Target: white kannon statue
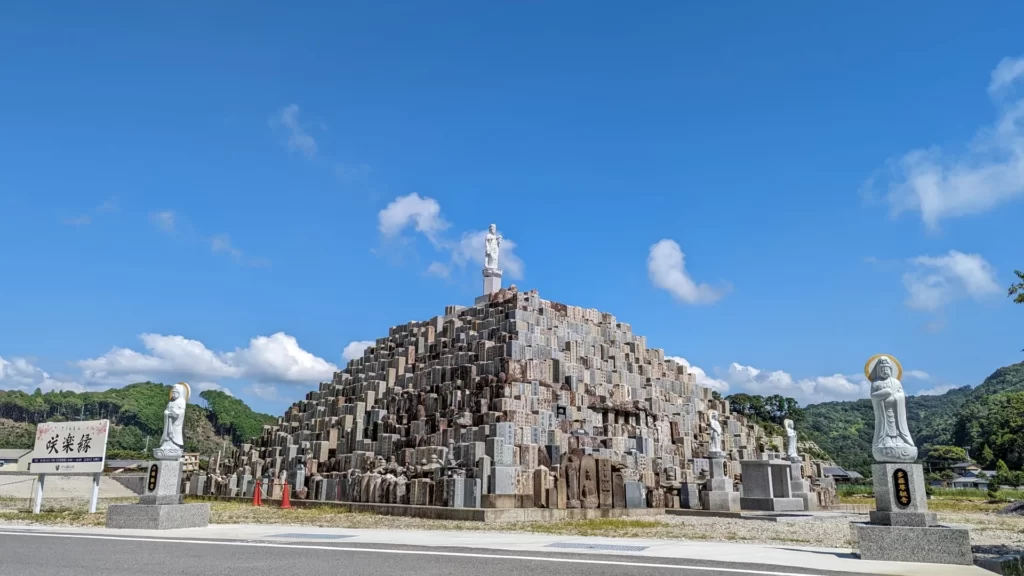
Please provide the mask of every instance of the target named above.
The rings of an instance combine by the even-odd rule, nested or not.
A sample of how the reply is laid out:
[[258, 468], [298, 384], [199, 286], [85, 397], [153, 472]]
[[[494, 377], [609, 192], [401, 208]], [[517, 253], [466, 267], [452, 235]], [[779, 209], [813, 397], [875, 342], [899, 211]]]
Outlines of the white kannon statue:
[[154, 456], [161, 460], [179, 460], [184, 452], [183, 426], [184, 422], [187, 402], [190, 396], [190, 386], [184, 382], [180, 382], [171, 387], [170, 400], [164, 412], [164, 427], [161, 439], [160, 446], [154, 449]]
[[496, 232], [496, 224], [491, 224], [485, 239], [485, 260], [484, 267], [488, 270], [498, 270], [498, 265], [499, 250], [502, 240], [502, 236]]
[[719, 420], [719, 414], [715, 409], [708, 412], [709, 419], [710, 437], [709, 456], [715, 456], [725, 454], [722, 450], [722, 429]]
[[787, 459], [793, 462], [799, 462], [802, 460], [798, 454], [797, 439], [797, 434], [794, 427], [794, 422], [789, 419], [784, 420], [784, 424], [787, 436]]
[[902, 369], [896, 359], [887, 355], [876, 355], [869, 360], [865, 367], [865, 373], [871, 382], [871, 399], [874, 411], [875, 421], [872, 454], [877, 462], [915, 462], [918, 452], [909, 432], [905, 402], [905, 394], [899, 379], [902, 375]]

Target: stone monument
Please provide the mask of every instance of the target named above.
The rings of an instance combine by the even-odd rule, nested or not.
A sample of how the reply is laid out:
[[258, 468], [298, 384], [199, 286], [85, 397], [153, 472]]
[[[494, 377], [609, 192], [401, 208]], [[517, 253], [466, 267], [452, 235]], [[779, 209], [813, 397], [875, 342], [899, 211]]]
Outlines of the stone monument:
[[708, 414], [709, 421], [710, 439], [708, 455], [710, 467], [710, 476], [705, 483], [705, 491], [701, 493], [701, 502], [703, 510], [736, 512], [740, 511], [740, 494], [734, 490], [733, 479], [725, 475], [724, 466], [726, 455], [722, 449], [721, 438], [722, 432], [718, 411], [712, 409]]
[[747, 510], [772, 511], [803, 511], [805, 508], [803, 500], [792, 495], [792, 486], [791, 475], [792, 463], [784, 460], [745, 460], [740, 462], [743, 492], [740, 501], [741, 508]]
[[803, 461], [798, 452], [797, 434], [792, 420], [786, 419], [784, 423], [787, 436], [787, 459], [790, 463], [791, 469], [791, 497], [801, 499], [804, 505], [803, 510], [808, 511], [819, 509], [817, 495], [812, 492], [809, 480], [803, 478]]
[[183, 427], [187, 402], [190, 396], [190, 386], [183, 381], [171, 387], [169, 402], [164, 412], [164, 428], [159, 446], [153, 450], [155, 460], [146, 469], [148, 474], [138, 504], [113, 504], [108, 509], [106, 523], [107, 528], [146, 529], [169, 529], [203, 527], [209, 524], [210, 504], [184, 504], [182, 498], [183, 466], [181, 460], [184, 448]]
[[878, 354], [870, 358], [865, 365], [865, 374], [871, 383], [870, 390], [875, 419], [872, 454], [877, 463], [871, 466], [877, 510], [870, 513], [870, 523], [854, 524], [855, 536], [859, 544], [861, 558], [871, 560], [921, 562], [971, 565], [973, 560], [968, 530], [937, 525], [935, 514], [928, 511], [922, 466], [915, 463], [917, 452], [907, 425], [905, 395], [901, 384], [902, 366], [892, 355]]

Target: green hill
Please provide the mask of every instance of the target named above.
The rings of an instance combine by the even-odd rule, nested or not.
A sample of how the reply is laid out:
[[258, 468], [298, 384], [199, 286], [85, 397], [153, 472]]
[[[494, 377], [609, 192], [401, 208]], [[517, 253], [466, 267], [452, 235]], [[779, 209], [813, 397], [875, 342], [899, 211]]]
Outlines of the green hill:
[[[163, 413], [168, 401], [170, 387], [159, 383], [143, 382], [101, 392], [56, 392], [27, 394], [20, 391], [0, 391], [0, 448], [29, 448], [33, 447], [35, 424], [51, 421], [110, 419], [111, 427], [108, 442], [108, 454], [112, 456], [132, 456], [142, 452], [148, 443], [150, 449], [156, 446], [163, 431]], [[277, 422], [277, 417], [254, 412], [242, 401], [217, 390], [208, 390], [199, 394], [200, 402], [187, 405], [185, 426], [186, 451], [209, 454], [221, 447], [224, 442], [235, 443], [246, 442], [260, 433], [263, 425]]]
[[[993, 466], [1000, 458], [1012, 469], [1024, 469], [1024, 362], [998, 369], [976, 388], [964, 387], [940, 395], [907, 397], [908, 425], [916, 443], [924, 454], [929, 445], [950, 445], [968, 448], [971, 456], [984, 466]], [[807, 438], [814, 441], [840, 465], [868, 476], [872, 462], [871, 449], [874, 421], [870, 399], [825, 403], [806, 406], [801, 429]], [[992, 461], [984, 461], [987, 447], [993, 456]]]

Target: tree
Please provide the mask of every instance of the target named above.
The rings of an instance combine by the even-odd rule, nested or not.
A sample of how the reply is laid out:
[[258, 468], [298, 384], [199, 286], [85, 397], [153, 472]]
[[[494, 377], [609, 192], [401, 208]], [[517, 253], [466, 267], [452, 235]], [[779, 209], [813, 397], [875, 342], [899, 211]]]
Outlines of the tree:
[[1015, 269], [1014, 274], [1022, 281], [1012, 284], [1008, 291], [1008, 297], [1014, 298], [1014, 302], [1019, 304], [1024, 303], [1024, 272]]
[[967, 458], [967, 454], [963, 447], [945, 445], [934, 445], [927, 448], [926, 460], [947, 467], [959, 462], [964, 462]]
[[981, 463], [984, 465], [991, 465], [995, 457], [992, 451], [987, 444], [985, 444], [982, 451], [981, 456]]

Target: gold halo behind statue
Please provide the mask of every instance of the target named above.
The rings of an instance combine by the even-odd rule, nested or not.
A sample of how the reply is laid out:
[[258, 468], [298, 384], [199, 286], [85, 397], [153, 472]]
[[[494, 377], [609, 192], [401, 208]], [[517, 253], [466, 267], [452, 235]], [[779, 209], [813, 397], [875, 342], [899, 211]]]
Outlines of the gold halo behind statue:
[[190, 386], [185, 382], [178, 382], [177, 384], [172, 386], [169, 392], [169, 399], [173, 398], [172, 397], [173, 391], [174, 386], [182, 386], [185, 391], [185, 399], [187, 403], [190, 398]]
[[902, 367], [899, 361], [893, 356], [889, 354], [877, 354], [869, 358], [864, 367], [864, 373], [866, 378], [870, 381], [871, 379], [871, 374], [877, 361], [882, 357], [886, 357], [894, 363], [896, 368], [896, 379], [902, 381], [903, 375]]

